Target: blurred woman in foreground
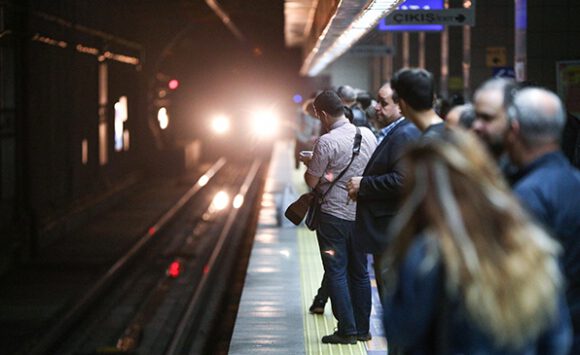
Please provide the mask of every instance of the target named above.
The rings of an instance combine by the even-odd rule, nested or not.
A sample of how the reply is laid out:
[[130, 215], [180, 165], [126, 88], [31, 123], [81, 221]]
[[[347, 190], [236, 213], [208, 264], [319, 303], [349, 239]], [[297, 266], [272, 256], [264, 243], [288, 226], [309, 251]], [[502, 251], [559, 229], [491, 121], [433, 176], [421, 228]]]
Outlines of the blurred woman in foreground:
[[392, 228], [393, 239], [387, 250], [386, 298], [384, 304], [384, 320], [387, 339], [391, 348], [409, 354], [567, 354], [571, 341], [571, 331], [568, 310], [564, 300], [562, 280], [557, 259], [559, 247], [544, 231], [530, 221], [509, 191], [498, 170], [476, 138], [467, 133], [453, 130], [447, 140], [430, 140], [412, 149], [407, 155], [409, 174], [404, 204]]

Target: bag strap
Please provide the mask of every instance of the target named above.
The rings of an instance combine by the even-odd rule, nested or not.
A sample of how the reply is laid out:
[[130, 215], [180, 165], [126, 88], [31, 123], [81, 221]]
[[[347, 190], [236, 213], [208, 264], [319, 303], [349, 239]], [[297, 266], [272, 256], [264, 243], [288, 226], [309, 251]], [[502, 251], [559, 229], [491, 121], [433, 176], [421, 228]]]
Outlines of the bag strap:
[[324, 194], [320, 197], [320, 201], [323, 201], [325, 197], [336, 183], [342, 178], [353, 162], [355, 158], [360, 152], [362, 140], [362, 137], [359, 126], [355, 126], [356, 132], [354, 139], [351, 158], [348, 164], [341, 172], [338, 176], [331, 184]]

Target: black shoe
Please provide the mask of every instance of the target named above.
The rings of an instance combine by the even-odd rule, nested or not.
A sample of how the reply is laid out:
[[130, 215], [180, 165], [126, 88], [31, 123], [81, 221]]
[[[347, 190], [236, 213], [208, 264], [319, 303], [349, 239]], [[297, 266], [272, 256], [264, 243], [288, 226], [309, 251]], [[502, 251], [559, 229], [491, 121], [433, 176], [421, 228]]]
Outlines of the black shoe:
[[372, 336], [370, 332], [368, 332], [368, 333], [360, 335], [357, 335], [357, 340], [360, 341], [370, 341], [372, 338]]
[[322, 343], [333, 344], [356, 344], [357, 340], [357, 336], [355, 335], [342, 335], [338, 334], [338, 332], [333, 333], [333, 334], [325, 336], [322, 337]]
[[309, 312], [315, 314], [323, 314], [326, 302], [327, 301], [320, 299], [317, 295], [314, 299], [312, 304], [309, 309]]

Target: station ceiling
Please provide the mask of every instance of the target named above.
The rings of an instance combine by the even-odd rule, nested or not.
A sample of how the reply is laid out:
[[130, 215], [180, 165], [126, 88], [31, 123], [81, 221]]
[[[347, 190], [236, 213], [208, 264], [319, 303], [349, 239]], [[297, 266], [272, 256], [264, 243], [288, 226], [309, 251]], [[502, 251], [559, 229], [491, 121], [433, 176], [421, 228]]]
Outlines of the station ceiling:
[[284, 29], [285, 44], [289, 47], [302, 47], [303, 53], [303, 61], [300, 74], [310, 76], [315, 76], [329, 64], [344, 53], [362, 37], [371, 30], [380, 18], [386, 16], [398, 6], [404, 0], [369, 0], [285, 0], [284, 9], [285, 24]]

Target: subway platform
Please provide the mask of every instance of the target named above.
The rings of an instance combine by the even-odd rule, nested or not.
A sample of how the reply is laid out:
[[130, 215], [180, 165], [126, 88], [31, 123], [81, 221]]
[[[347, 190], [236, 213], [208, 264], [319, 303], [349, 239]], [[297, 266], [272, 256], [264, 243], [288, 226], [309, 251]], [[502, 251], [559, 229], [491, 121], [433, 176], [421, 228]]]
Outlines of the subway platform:
[[[371, 328], [372, 340], [351, 345], [340, 345], [322, 344], [321, 337], [333, 333], [336, 323], [328, 303], [322, 316], [308, 313], [309, 307], [322, 279], [323, 269], [315, 234], [302, 225], [296, 227], [284, 218], [283, 214], [286, 206], [300, 194], [306, 191], [306, 186], [303, 181], [304, 165], [298, 171], [293, 168], [293, 146], [291, 141], [277, 143], [274, 149], [263, 196], [257, 231], [254, 242], [229, 351], [231, 355], [263, 354], [388, 354], [388, 348], [382, 325], [382, 312], [375, 279], [371, 273], [372, 297]], [[374, 269], [369, 264], [369, 272]]]

